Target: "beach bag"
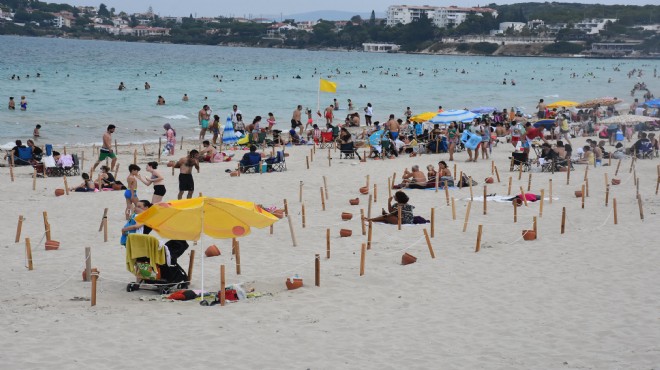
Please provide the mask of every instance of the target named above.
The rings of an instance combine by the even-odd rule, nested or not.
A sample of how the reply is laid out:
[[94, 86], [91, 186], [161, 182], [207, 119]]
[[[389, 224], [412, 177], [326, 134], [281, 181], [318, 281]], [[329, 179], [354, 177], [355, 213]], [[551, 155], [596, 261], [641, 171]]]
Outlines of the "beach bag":
[[152, 267], [149, 262], [136, 262], [134, 271], [136, 276], [137, 277], [144, 280], [156, 280], [160, 279], [160, 275], [159, 270]]
[[[464, 173], [463, 173], [459, 183], [460, 185], [460, 187], [469, 187], [470, 185], [469, 178], [470, 180], [469, 176]], [[473, 178], [472, 182], [472, 186], [474, 186], [478, 184]]]

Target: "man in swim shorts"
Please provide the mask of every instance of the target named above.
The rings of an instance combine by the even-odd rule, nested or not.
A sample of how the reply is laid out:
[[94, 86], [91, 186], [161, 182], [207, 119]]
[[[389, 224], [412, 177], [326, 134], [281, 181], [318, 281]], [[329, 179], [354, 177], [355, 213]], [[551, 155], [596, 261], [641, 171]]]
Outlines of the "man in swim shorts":
[[194, 182], [192, 174], [192, 167], [196, 168], [198, 174], [199, 172], [199, 162], [197, 158], [199, 154], [197, 150], [191, 150], [188, 156], [181, 158], [178, 162], [174, 163], [173, 161], [168, 164], [168, 166], [180, 169], [179, 180], [179, 188], [178, 199], [182, 199], [183, 193], [187, 190], [187, 199], [192, 198], [192, 194], [194, 190]]
[[99, 163], [107, 158], [112, 158], [110, 170], [114, 170], [117, 158], [112, 148], [112, 134], [115, 132], [116, 126], [111, 124], [107, 126], [107, 130], [103, 137], [103, 143], [100, 149], [99, 154], [99, 158], [94, 164], [91, 170], [92, 174]]
[[[198, 112], [198, 121], [202, 128], [202, 132], [206, 133], [205, 132], [207, 128], [208, 130], [210, 115], [209, 111], [209, 107], [208, 105], [204, 105], [202, 109]], [[202, 136], [202, 134], [200, 134], [200, 139]]]
[[302, 110], [303, 109], [302, 105], [298, 105], [296, 109], [293, 112], [291, 122], [291, 127], [294, 131], [298, 127], [300, 131], [300, 135], [302, 135], [303, 127], [301, 120]]

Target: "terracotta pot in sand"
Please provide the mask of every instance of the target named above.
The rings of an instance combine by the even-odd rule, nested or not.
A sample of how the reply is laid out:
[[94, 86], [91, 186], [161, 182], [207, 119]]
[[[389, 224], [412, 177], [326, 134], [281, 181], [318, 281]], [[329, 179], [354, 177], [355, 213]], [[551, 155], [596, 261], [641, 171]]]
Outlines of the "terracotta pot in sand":
[[535, 240], [536, 238], [536, 232], [533, 230], [522, 230], [522, 233], [523, 239], [528, 241], [531, 240]]
[[221, 251], [219, 249], [216, 245], [211, 245], [206, 249], [205, 254], [206, 257], [213, 257], [221, 255]]
[[342, 212], [341, 216], [342, 220], [347, 221], [347, 220], [351, 220], [353, 216], [352, 213], [344, 212]]
[[340, 237], [348, 237], [352, 236], [352, 230], [348, 229], [341, 229], [340, 232]]
[[402, 257], [401, 265], [406, 265], [414, 263], [418, 260], [417, 259], [416, 257], [411, 255], [408, 253], [404, 253]]
[[360, 200], [358, 199], [360, 198], [356, 198], [354, 199], [350, 199], [349, 201], [350, 205], [359, 205]]

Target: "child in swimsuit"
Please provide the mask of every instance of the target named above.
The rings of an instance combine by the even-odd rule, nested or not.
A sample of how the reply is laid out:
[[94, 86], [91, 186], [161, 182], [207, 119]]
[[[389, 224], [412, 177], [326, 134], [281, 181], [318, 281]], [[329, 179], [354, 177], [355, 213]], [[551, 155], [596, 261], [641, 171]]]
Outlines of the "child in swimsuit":
[[130, 174], [127, 178], [127, 188], [125, 191], [124, 196], [126, 200], [126, 205], [125, 214], [127, 221], [129, 218], [133, 211], [133, 206], [139, 201], [137, 195], [137, 179], [139, 175], [140, 167], [134, 164], [130, 164], [128, 169]]

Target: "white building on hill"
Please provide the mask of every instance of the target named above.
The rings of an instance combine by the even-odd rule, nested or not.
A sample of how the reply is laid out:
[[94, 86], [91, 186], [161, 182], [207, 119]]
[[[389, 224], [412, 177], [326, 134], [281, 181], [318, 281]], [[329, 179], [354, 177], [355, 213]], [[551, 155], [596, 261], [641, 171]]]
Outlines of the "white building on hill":
[[438, 27], [444, 28], [452, 26], [456, 26], [463, 22], [469, 14], [473, 13], [477, 15], [482, 15], [486, 13], [491, 13], [494, 17], [498, 16], [496, 10], [489, 8], [482, 8], [478, 7], [466, 8], [453, 6], [445, 7], [422, 5], [424, 6], [401, 5], [392, 5], [388, 7], [386, 22], [387, 26], [393, 26], [397, 24], [407, 24], [418, 20], [424, 15], [434, 23]]

